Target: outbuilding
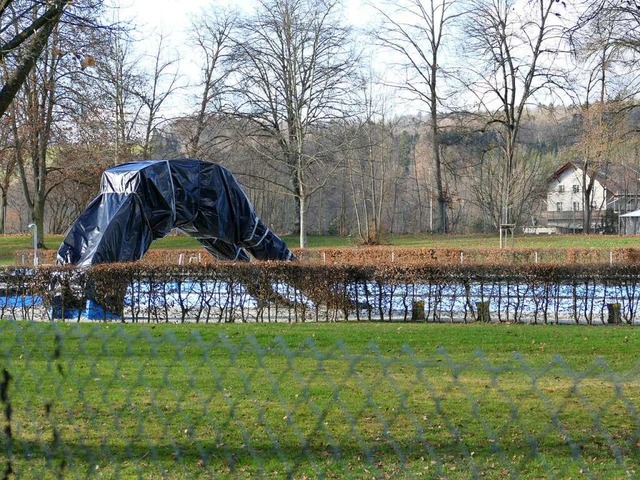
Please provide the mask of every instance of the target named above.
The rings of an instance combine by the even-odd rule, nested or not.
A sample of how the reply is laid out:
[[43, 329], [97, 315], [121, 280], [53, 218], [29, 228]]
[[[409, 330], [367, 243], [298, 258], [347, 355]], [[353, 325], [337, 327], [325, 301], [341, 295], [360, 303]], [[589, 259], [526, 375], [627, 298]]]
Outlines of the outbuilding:
[[622, 235], [636, 235], [640, 234], [640, 210], [636, 210], [623, 214], [619, 215], [619, 233]]

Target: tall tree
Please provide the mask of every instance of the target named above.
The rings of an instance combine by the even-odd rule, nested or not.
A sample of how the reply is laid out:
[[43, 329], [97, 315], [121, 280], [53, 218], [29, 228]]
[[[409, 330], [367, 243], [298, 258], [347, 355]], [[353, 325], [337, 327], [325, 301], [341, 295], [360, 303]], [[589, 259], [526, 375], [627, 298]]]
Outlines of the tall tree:
[[55, 109], [59, 92], [58, 83], [61, 73], [60, 67], [64, 57], [56, 52], [61, 51], [59, 31], [57, 27], [50, 38], [48, 47], [38, 61], [36, 67], [28, 76], [24, 84], [24, 91], [14, 102], [11, 118], [13, 122], [14, 135], [17, 139], [24, 135], [25, 141], [16, 143], [15, 158], [25, 200], [30, 213], [31, 221], [36, 225], [39, 247], [44, 248], [44, 221], [45, 203], [51, 187], [48, 183], [48, 178], [52, 165], [48, 164], [49, 149], [54, 133], [54, 118], [57, 113]]
[[153, 133], [158, 129], [165, 119], [161, 117], [161, 110], [171, 95], [175, 93], [178, 88], [179, 73], [176, 68], [177, 58], [167, 58], [166, 36], [160, 34], [157, 40], [155, 52], [151, 57], [152, 68], [144, 75], [144, 79], [136, 93], [144, 106], [146, 115], [143, 119], [142, 126], [143, 131], [142, 154], [143, 159], [151, 158], [152, 149], [151, 142]]
[[342, 23], [339, 0], [260, 0], [255, 14], [243, 20], [234, 43], [234, 77], [237, 81], [236, 97], [238, 101], [236, 113], [246, 120], [253, 130], [254, 148], [260, 156], [279, 175], [273, 183], [296, 199], [300, 245], [305, 248], [307, 241], [306, 216], [309, 198], [325, 184], [335, 165], [320, 165], [335, 146], [314, 142], [314, 149], [309, 148], [309, 137], [315, 129], [349, 116], [353, 110], [353, 87], [358, 65], [358, 57], [354, 52], [351, 30]]
[[385, 48], [390, 50], [397, 56], [402, 78], [389, 78], [391, 84], [410, 95], [410, 97], [424, 103], [429, 113], [431, 144], [438, 209], [438, 231], [446, 234], [449, 230], [446, 195], [443, 178], [440, 138], [439, 111], [445, 96], [442, 82], [445, 74], [443, 68], [445, 60], [443, 53], [445, 37], [453, 22], [460, 14], [453, 0], [403, 0], [398, 2], [385, 1], [381, 6], [375, 6], [382, 19], [381, 27], [373, 29], [374, 38]]
[[607, 105], [611, 71], [620, 51], [613, 44], [613, 23], [608, 21], [606, 15], [595, 19], [591, 24], [587, 35], [582, 35], [578, 55], [578, 63], [582, 66], [580, 72], [585, 81], [577, 82], [574, 90], [581, 110], [582, 127], [578, 142], [574, 149], [577, 154], [576, 162], [582, 169], [582, 193], [583, 233], [591, 234], [593, 209], [602, 209], [604, 205], [595, 205], [593, 200], [595, 183], [601, 171], [606, 171], [606, 165], [610, 160], [609, 153], [613, 135], [607, 117], [612, 118], [613, 105]]
[[375, 95], [372, 83], [369, 81], [363, 92], [363, 100], [366, 116], [356, 121], [352, 127], [350, 147], [346, 153], [345, 172], [350, 190], [355, 220], [355, 230], [360, 240], [366, 244], [380, 244], [384, 233], [383, 212], [389, 203], [389, 197], [395, 183], [402, 173], [393, 150], [393, 124], [386, 119], [384, 101]]
[[[52, 181], [50, 174], [58, 170], [57, 161], [51, 147], [54, 140], [60, 141], [68, 126], [64, 124], [66, 105], [73, 104], [74, 79], [93, 62], [83, 51], [86, 31], [94, 28], [96, 24], [95, 19], [101, 5], [90, 0], [73, 2], [77, 10], [74, 22], [59, 22], [54, 25], [44, 48], [33, 69], [26, 75], [22, 91], [18, 93], [13, 103], [11, 119], [14, 138], [15, 154], [15, 159], [24, 195], [30, 214], [31, 221], [36, 225], [40, 246], [44, 247], [44, 219], [47, 197], [58, 181]], [[48, 10], [48, 4], [37, 2], [31, 13], [39, 17], [41, 10]], [[19, 15], [13, 25], [17, 28], [19, 18]], [[13, 9], [14, 14], [20, 15], [18, 11]], [[28, 45], [26, 53], [30, 52]]]
[[[228, 78], [232, 71], [228, 67], [231, 50], [231, 36], [237, 22], [237, 13], [227, 10], [213, 11], [205, 10], [192, 20], [190, 41], [196, 47], [199, 54], [197, 60], [200, 66], [200, 80], [198, 85], [197, 108], [191, 117], [183, 120], [184, 125], [179, 131], [185, 139], [187, 155], [193, 158], [199, 158], [203, 156], [212, 157], [213, 152], [227, 141], [227, 136], [218, 130], [209, 120], [214, 119], [222, 114], [225, 97], [228, 93]], [[212, 130], [205, 135], [207, 127]]]
[[577, 143], [573, 149], [583, 172], [583, 231], [590, 234], [593, 223], [592, 218], [594, 209], [605, 209], [603, 205], [596, 205], [593, 199], [594, 187], [597, 175], [608, 170], [610, 165], [617, 162], [615, 151], [626, 141], [625, 137], [635, 129], [628, 122], [628, 113], [639, 106], [637, 101], [640, 84], [636, 71], [640, 55], [640, 12], [634, 2], [599, 2], [587, 2], [588, 7], [571, 33], [580, 75], [575, 84], [576, 99], [581, 112], [582, 130]]
[[12, 134], [12, 122], [8, 115], [0, 118], [0, 212], [0, 234], [6, 233], [6, 215], [8, 203], [9, 188], [15, 168], [15, 152], [17, 147], [14, 142], [21, 141]]
[[520, 220], [517, 215], [526, 199], [519, 194], [529, 191], [522, 188], [520, 180], [528, 178], [526, 164], [527, 158], [518, 148], [518, 141], [527, 107], [539, 95], [545, 94], [547, 100], [551, 100], [562, 77], [554, 69], [554, 60], [561, 52], [562, 30], [557, 10], [562, 4], [546, 0], [527, 0], [525, 6], [514, 0], [472, 0], [466, 23], [467, 40], [466, 48], [472, 55], [468, 63], [473, 81], [468, 84], [468, 92], [474, 95], [478, 106], [488, 117], [485, 128], [494, 130], [498, 135], [495, 147], [499, 149], [502, 164], [495, 182], [499, 188], [500, 224], [512, 224]]
[[134, 52], [132, 40], [128, 37], [128, 27], [108, 30], [102, 40], [103, 54], [96, 66], [96, 73], [93, 77], [98, 93], [105, 105], [102, 113], [105, 117], [103, 121], [104, 126], [112, 133], [113, 145], [113, 165], [132, 160], [133, 156], [134, 145], [140, 141], [138, 128], [143, 114], [144, 103], [138, 94], [142, 89], [143, 77], [140, 56]]

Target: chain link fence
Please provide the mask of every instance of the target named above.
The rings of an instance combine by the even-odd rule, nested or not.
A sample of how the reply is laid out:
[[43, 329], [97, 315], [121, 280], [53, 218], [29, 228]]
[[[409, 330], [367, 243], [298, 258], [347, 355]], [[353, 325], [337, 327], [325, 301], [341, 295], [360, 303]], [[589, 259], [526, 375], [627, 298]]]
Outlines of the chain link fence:
[[443, 348], [426, 357], [408, 349], [385, 352], [375, 345], [357, 353], [343, 343], [318, 345], [312, 338], [294, 344], [278, 338], [265, 343], [250, 337], [217, 334], [213, 326], [200, 333], [185, 327], [173, 333], [163, 329], [87, 325], [74, 327], [22, 322], [0, 323], [0, 400], [2, 408], [0, 478], [146, 478], [181, 479], [206, 478], [421, 478], [444, 479], [493, 478], [637, 478], [640, 466], [640, 378], [638, 367], [622, 372], [601, 360], [574, 366], [559, 356], [535, 365], [517, 353], [495, 359], [478, 352], [456, 359]]

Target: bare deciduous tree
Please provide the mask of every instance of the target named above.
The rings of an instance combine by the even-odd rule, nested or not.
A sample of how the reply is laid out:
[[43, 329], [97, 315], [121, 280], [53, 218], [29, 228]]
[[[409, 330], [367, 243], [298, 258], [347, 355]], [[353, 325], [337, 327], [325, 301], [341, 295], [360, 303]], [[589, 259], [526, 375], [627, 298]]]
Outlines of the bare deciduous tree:
[[44, 247], [44, 215], [46, 199], [50, 188], [47, 181], [49, 172], [47, 162], [48, 149], [53, 135], [57, 85], [61, 73], [59, 67], [64, 57], [53, 53], [59, 49], [59, 34], [55, 30], [50, 39], [50, 44], [41, 56], [36, 67], [28, 76], [24, 84], [24, 92], [14, 103], [12, 116], [14, 135], [17, 139], [24, 135], [25, 141], [16, 146], [15, 157], [25, 200], [29, 210], [31, 219], [36, 226], [40, 247]]
[[113, 165], [133, 159], [133, 146], [139, 140], [138, 127], [142, 115], [143, 103], [136, 93], [141, 90], [142, 79], [141, 58], [133, 52], [132, 41], [128, 38], [126, 29], [115, 29], [108, 32], [103, 41], [103, 54], [97, 65], [96, 74], [94, 79], [105, 104], [103, 121], [106, 128], [110, 130], [113, 144]]
[[149, 73], [143, 81], [136, 93], [146, 109], [146, 114], [142, 123], [143, 134], [142, 149], [142, 158], [148, 160], [151, 156], [151, 145], [152, 135], [164, 120], [160, 115], [162, 109], [168, 98], [180, 88], [178, 84], [179, 74], [175, 68], [177, 63], [177, 58], [166, 58], [166, 37], [160, 34], [157, 41], [155, 53], [151, 57], [153, 65]]
[[234, 69], [237, 82], [237, 114], [244, 118], [252, 130], [253, 145], [261, 160], [267, 163], [278, 174], [273, 183], [296, 199], [300, 247], [306, 247], [306, 212], [309, 198], [325, 184], [336, 165], [320, 164], [335, 146], [314, 142], [314, 149], [308, 148], [309, 136], [317, 129], [350, 115], [352, 110], [353, 87], [358, 61], [354, 53], [350, 29], [341, 23], [338, 0], [261, 0], [255, 15], [242, 21], [234, 50]]
[[[217, 149], [228, 141], [228, 136], [219, 130], [215, 124], [216, 117], [222, 114], [225, 97], [228, 93], [228, 85], [227, 80], [231, 72], [228, 66], [231, 50], [231, 36], [237, 22], [237, 13], [228, 10], [212, 11], [204, 10], [201, 15], [193, 19], [191, 29], [191, 41], [197, 49], [200, 54], [198, 61], [200, 65], [201, 78], [198, 86], [200, 90], [197, 109], [191, 117], [183, 120], [184, 125], [180, 132], [185, 141], [187, 155], [194, 158], [199, 158], [203, 156], [213, 156], [211, 151]], [[208, 132], [204, 136], [206, 128]]]
[[640, 89], [639, 79], [636, 72], [640, 51], [640, 13], [636, 7], [622, 2], [592, 2], [577, 27], [571, 31], [578, 65], [578, 73], [574, 91], [581, 115], [582, 129], [573, 151], [577, 157], [575, 161], [582, 168], [583, 230], [587, 234], [592, 232], [594, 210], [605, 210], [606, 205], [597, 204], [594, 199], [594, 188], [596, 179], [618, 162], [619, 148], [625, 137], [635, 129], [627, 121], [629, 112], [638, 107], [637, 96]]
[[350, 147], [346, 154], [345, 170], [350, 190], [358, 238], [365, 244], [380, 244], [384, 233], [383, 213], [390, 203], [389, 197], [394, 185], [401, 173], [393, 147], [393, 124], [386, 120], [384, 102], [377, 98], [370, 83], [364, 92], [363, 101], [366, 107], [366, 115], [353, 126], [350, 135], [352, 139]]
[[443, 180], [440, 138], [439, 113], [444, 98], [442, 81], [444, 76], [443, 40], [453, 21], [460, 15], [453, 0], [403, 0], [399, 2], [386, 1], [383, 6], [374, 5], [382, 19], [381, 27], [373, 30], [374, 38], [385, 48], [390, 50], [398, 59], [400, 70], [405, 74], [403, 78], [389, 79], [390, 83], [426, 105], [429, 114], [431, 145], [438, 209], [438, 232], [447, 233], [449, 229], [447, 210], [447, 201]]
[[[544, 93], [552, 97], [562, 78], [555, 70], [554, 60], [561, 53], [562, 29], [558, 16], [561, 3], [544, 0], [528, 0], [525, 6], [517, 5], [515, 0], [472, 0], [466, 23], [466, 31], [468, 35], [467, 50], [473, 54], [468, 64], [473, 80], [468, 86], [468, 91], [474, 95], [478, 106], [489, 117], [485, 128], [494, 130], [497, 134], [497, 143], [502, 161], [498, 177], [488, 180], [499, 188], [500, 224], [512, 224], [520, 220], [517, 215], [526, 199], [518, 195], [527, 192], [520, 184], [520, 180], [527, 179], [529, 174], [526, 166], [527, 156], [518, 151], [518, 141], [527, 107], [538, 95]], [[499, 172], [492, 170], [493, 176]]]
[[[12, 105], [12, 127], [14, 140], [14, 155], [23, 193], [30, 215], [31, 220], [36, 226], [40, 246], [44, 247], [44, 219], [47, 197], [61, 179], [53, 180], [50, 174], [58, 170], [57, 161], [50, 148], [54, 141], [60, 142], [69, 129], [66, 107], [73, 103], [74, 78], [92, 63], [84, 60], [78, 53], [82, 51], [85, 29], [94, 28], [97, 4], [91, 1], [73, 3], [77, 14], [75, 22], [56, 22], [34, 67], [25, 77], [22, 91], [18, 93]], [[38, 2], [31, 12], [38, 17], [40, 11], [48, 9], [47, 5]]]
[[12, 123], [9, 116], [0, 117], [0, 234], [6, 233], [6, 214], [8, 203], [9, 188], [15, 168], [16, 162], [15, 152], [16, 148], [15, 142], [20, 141], [12, 135]]

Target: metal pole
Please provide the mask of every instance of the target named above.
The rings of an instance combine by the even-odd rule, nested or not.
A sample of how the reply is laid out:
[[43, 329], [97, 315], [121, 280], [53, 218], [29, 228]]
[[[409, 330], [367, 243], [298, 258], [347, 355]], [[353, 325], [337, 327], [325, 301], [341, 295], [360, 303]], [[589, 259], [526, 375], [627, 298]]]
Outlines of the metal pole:
[[34, 255], [33, 264], [35, 268], [39, 265], [38, 252], [37, 246], [38, 244], [38, 238], [37, 227], [35, 223], [32, 223], [28, 225], [28, 229], [33, 229], [33, 243]]

